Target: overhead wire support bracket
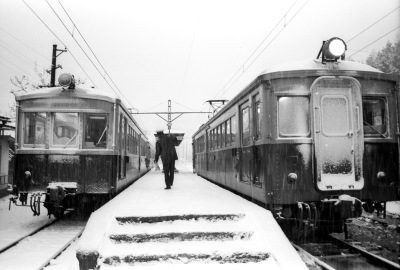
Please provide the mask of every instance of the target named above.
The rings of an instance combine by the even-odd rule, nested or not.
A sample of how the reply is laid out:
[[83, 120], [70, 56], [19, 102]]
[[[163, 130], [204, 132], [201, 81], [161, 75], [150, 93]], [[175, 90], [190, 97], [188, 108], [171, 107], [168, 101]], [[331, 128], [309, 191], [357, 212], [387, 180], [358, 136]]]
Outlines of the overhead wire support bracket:
[[[211, 112], [194, 112], [188, 111], [172, 112], [171, 109], [171, 100], [168, 100], [168, 112], [144, 112], [142, 113], [138, 111], [136, 112], [131, 112], [129, 113], [133, 115], [144, 114], [154, 114], [161, 118], [162, 119], [167, 122], [167, 126], [169, 131], [170, 131], [172, 124], [172, 122], [184, 114], [193, 114], [204, 113], [208, 114]], [[173, 115], [174, 114], [179, 114], [179, 115], [172, 119], [171, 120], [171, 115]], [[160, 115], [162, 115], [164, 114], [168, 115], [168, 119], [166, 119]], [[134, 108], [129, 109], [130, 110]]]

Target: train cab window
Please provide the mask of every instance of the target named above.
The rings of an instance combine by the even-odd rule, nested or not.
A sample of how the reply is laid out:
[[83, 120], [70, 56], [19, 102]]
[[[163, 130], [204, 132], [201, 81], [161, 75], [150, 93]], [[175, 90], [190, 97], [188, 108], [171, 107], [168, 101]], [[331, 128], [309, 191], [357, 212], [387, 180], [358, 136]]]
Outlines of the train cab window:
[[305, 137], [310, 135], [310, 121], [309, 98], [307, 97], [280, 97], [278, 100], [278, 128], [280, 137]]
[[78, 113], [52, 113], [53, 125], [52, 147], [62, 147], [64, 148], [78, 147], [78, 138], [77, 140], [78, 132]]
[[40, 146], [45, 147], [45, 132], [46, 120], [47, 118], [46, 113], [30, 112], [28, 112], [24, 114], [25, 121], [24, 124], [25, 124], [24, 129], [24, 146], [36, 146], [34, 147]]
[[387, 130], [386, 117], [386, 100], [383, 98], [363, 98], [363, 120], [364, 136], [369, 137], [386, 137]]
[[84, 148], [107, 148], [107, 134], [108, 126], [107, 115], [103, 114], [87, 114], [85, 120], [85, 125], [84, 144]]
[[249, 107], [244, 107], [246, 108], [242, 108], [241, 113], [241, 132], [242, 144], [243, 146], [247, 146], [250, 145], [250, 120]]

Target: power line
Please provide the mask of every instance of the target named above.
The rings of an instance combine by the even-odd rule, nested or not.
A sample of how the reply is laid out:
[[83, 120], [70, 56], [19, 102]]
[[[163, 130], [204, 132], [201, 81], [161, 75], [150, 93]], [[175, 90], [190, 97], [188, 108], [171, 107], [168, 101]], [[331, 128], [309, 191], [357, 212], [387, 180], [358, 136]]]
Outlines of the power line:
[[45, 56], [39, 52], [38, 52], [28, 45], [17, 38], [13, 35], [9, 33], [9, 32], [2, 28], [0, 28], [0, 30], [2, 30], [3, 31], [16, 40], [31, 50], [41, 56], [45, 59], [48, 60], [48, 57]]
[[400, 8], [400, 6], [398, 6], [398, 7], [394, 9], [388, 13], [368, 27], [355, 36], [351, 38], [351, 39], [346, 42], [349, 43], [354, 39], [369, 29], [373, 26], [375, 25], [382, 20], [391, 14], [395, 11]]
[[189, 56], [186, 65], [184, 75], [181, 86], [178, 96], [178, 99], [181, 95], [181, 93], [183, 89], [187, 74], [188, 68], [191, 58], [193, 45], [195, 38], [197, 30], [197, 25], [198, 21], [196, 21], [195, 29], [193, 35], [191, 43], [189, 52]]
[[[134, 107], [130, 101], [129, 100], [118, 87], [113, 80], [99, 60], [84, 37], [81, 33], [76, 25], [66, 10], [63, 6], [60, 1], [58, 1], [60, 5], [72, 23], [74, 27], [82, 38], [104, 71], [108, 77], [117, 89], [120, 94], [126, 101], [131, 107]], [[86, 56], [105, 81], [116, 95], [119, 96], [112, 86], [94, 63], [76, 39], [73, 34], [68, 29], [60, 17], [47, 0], [46, 1], [47, 3], [57, 17], [63, 25], [67, 31], [72, 37]], [[139, 124], [145, 128], [146, 128], [144, 124], [140, 121], [141, 119], [142, 118], [138, 117], [137, 121], [141, 123]]]
[[[22, 61], [23, 61], [28, 64], [36, 63], [33, 61], [22, 54], [22, 53], [15, 50], [8, 45], [3, 41], [0, 40], [0, 46], [1, 46], [16, 57]], [[39, 66], [43, 68], [40, 64]]]
[[353, 56], [358, 53], [364, 49], [368, 47], [374, 43], [378, 41], [384, 37], [388, 35], [396, 30], [400, 28], [400, 26], [397, 27], [390, 31], [385, 34], [372, 42], [367, 45], [359, 50], [355, 53], [349, 56], [349, 58]]
[[[118, 87], [100, 61], [88, 43], [70, 16], [60, 1], [58, 0], [59, 3], [62, 8], [72, 23], [74, 27], [78, 32], [80, 36], [81, 36], [85, 43], [88, 47], [90, 51], [91, 51], [95, 58], [98, 62], [106, 74], [113, 84], [117, 89], [120, 93], [133, 108], [133, 106], [124, 95], [123, 93]], [[71, 35], [73, 36], [72, 33]]]
[[[46, 27], [64, 46], [65, 48], [67, 47], [64, 43], [47, 25], [37, 14], [25, 1], [26, 0], [23, 0], [24, 3], [34, 14]], [[69, 52], [75, 61], [86, 75], [92, 82], [96, 88], [98, 88], [97, 87], [94, 82], [91, 78], [86, 72], [79, 62], [77, 60], [71, 51], [69, 49]]]
[[[300, 0], [296, 0], [296, 2], [289, 8], [285, 14], [277, 23], [273, 28], [263, 40], [246, 60], [241, 66], [231, 77], [223, 87], [215, 94], [213, 98], [217, 97], [222, 91], [221, 96], [225, 94], [226, 92], [244, 73], [259, 57], [279, 35], [285, 28], [297, 15], [304, 7], [309, 1], [309, 0], [306, 1], [306, 2], [295, 14], [287, 23], [286, 20], [287, 15], [297, 3]], [[264, 43], [277, 27], [285, 19], [285, 23], [283, 27], [273, 39], [272, 41], [268, 43], [246, 68], [244, 67], [246, 64], [255, 54], [261, 47]], [[243, 72], [231, 83], [234, 78], [241, 71]], [[232, 85], [228, 86], [230, 83]]]
[[25, 73], [28, 74], [26, 75], [33, 78], [36, 76], [31, 76], [33, 75], [29, 72], [28, 72], [17, 66], [13, 63], [6, 59], [5, 57], [1, 56], [0, 57], [1, 58], [2, 58], [7, 62], [13, 66], [19, 69]]
[[[118, 96], [119, 96], [112, 86], [110, 84], [102, 74], [101, 72], [91, 59], [86, 52], [79, 43], [74, 36], [69, 30], [68, 28], [58, 14], [47, 0], [46, 1], [47, 3], [64, 27], [67, 31], [72, 37], [76, 43], [92, 64], [99, 73], [110, 87], [113, 92]], [[74, 26], [75, 27], [76, 27], [74, 23], [72, 22]], [[129, 102], [128, 99], [127, 101]]]

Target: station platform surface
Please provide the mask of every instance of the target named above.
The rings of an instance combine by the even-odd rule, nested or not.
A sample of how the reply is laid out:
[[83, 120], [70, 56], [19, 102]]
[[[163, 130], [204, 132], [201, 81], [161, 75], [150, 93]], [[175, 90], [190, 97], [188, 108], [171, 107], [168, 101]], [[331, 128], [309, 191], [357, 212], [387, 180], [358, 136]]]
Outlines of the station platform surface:
[[100, 269], [128, 269], [132, 267], [136, 269], [202, 269], [207, 266], [213, 269], [308, 269], [284, 234], [270, 212], [188, 171], [182, 170], [176, 174], [172, 189], [166, 191], [163, 173], [153, 169], [116, 197], [92, 214], [80, 239], [77, 250], [77, 257], [80, 263], [80, 269], [87, 269], [96, 266]]

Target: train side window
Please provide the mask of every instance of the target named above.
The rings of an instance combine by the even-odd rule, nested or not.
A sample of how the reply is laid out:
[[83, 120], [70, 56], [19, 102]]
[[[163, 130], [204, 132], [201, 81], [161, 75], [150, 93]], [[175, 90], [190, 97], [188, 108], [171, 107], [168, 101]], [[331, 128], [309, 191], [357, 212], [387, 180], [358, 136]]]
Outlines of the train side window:
[[24, 114], [25, 121], [24, 132], [24, 146], [41, 146], [45, 147], [45, 136], [46, 128], [45, 130], [47, 115], [46, 117], [46, 113], [30, 112], [28, 112]]
[[220, 148], [220, 141], [221, 143], [220, 134], [220, 126], [217, 126], [216, 129], [216, 148]]
[[226, 121], [226, 145], [230, 145], [231, 139], [231, 127], [230, 125], [231, 119], [228, 119], [228, 121]]
[[310, 134], [310, 122], [309, 97], [298, 97], [280, 97], [278, 100], [278, 124], [279, 136], [284, 137], [308, 137]]
[[107, 115], [103, 114], [86, 114], [85, 119], [85, 127], [84, 144], [84, 148], [107, 148], [107, 136], [108, 126]]
[[386, 137], [384, 133], [387, 133], [386, 112], [386, 100], [383, 98], [363, 98], [363, 122], [364, 136], [369, 137]]
[[250, 120], [249, 107], [244, 107], [246, 108], [242, 108], [241, 113], [241, 132], [242, 144], [243, 146], [247, 146], [250, 145]]
[[78, 113], [53, 113], [52, 116], [53, 123], [53, 127], [52, 146], [55, 147], [64, 147], [62, 148], [71, 147], [78, 147], [78, 142], [77, 138], [78, 134]]
[[236, 140], [236, 118], [235, 116], [231, 118], [231, 143], [233, 144]]
[[226, 122], [225, 122], [221, 124], [221, 147], [225, 147], [226, 137], [225, 128]]
[[259, 140], [261, 135], [261, 126], [260, 111], [261, 113], [260, 97], [258, 93], [257, 95], [256, 95], [252, 97], [252, 101], [253, 105], [252, 104], [253, 114], [253, 132], [254, 140]]

